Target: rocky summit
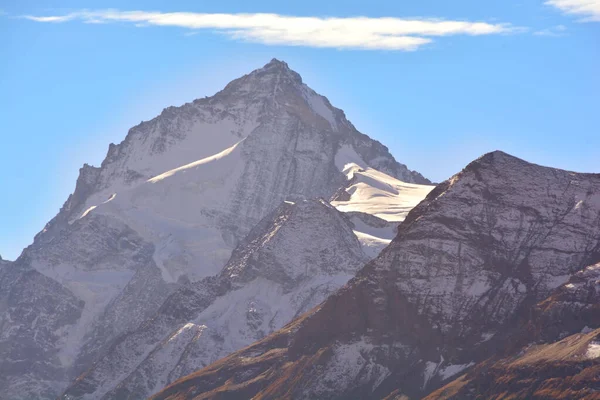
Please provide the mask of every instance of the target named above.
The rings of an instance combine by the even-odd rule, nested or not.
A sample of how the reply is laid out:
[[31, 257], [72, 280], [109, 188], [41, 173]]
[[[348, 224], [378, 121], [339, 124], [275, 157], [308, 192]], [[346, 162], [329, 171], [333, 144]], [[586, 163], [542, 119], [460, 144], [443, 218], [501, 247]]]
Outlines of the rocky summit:
[[[131, 129], [121, 144], [110, 144], [107, 156], [99, 167], [83, 165], [74, 191], [61, 209], [15, 262], [0, 261], [0, 399], [145, 398], [181, 377], [274, 332], [327, 297], [354, 276], [355, 272], [391, 241], [403, 217], [433, 188], [428, 180], [395, 160], [384, 145], [357, 131], [341, 111], [302, 82], [302, 78], [284, 62], [274, 59], [263, 67], [229, 83], [220, 93], [177, 107], [168, 107], [157, 117]], [[388, 213], [377, 207], [378, 196], [403, 205]]]

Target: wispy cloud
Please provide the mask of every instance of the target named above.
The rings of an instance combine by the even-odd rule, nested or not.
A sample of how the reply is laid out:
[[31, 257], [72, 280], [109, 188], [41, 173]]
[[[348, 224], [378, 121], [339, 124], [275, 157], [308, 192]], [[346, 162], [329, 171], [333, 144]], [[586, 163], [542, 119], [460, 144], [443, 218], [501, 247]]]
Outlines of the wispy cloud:
[[75, 18], [71, 15], [59, 16], [33, 16], [28, 15], [22, 17], [37, 22], [52, 22], [56, 23], [65, 22]]
[[539, 30], [532, 33], [537, 36], [557, 37], [564, 36], [567, 29], [567, 27], [563, 25], [558, 25], [553, 27], [545, 29]]
[[576, 15], [583, 17], [580, 21], [585, 22], [600, 22], [600, 0], [549, 0], [544, 3], [553, 6], [564, 12], [564, 13]]
[[478, 36], [518, 32], [519, 28], [514, 27], [510, 24], [417, 18], [413, 19], [405, 19], [390, 17], [375, 18], [363, 17], [339, 18], [303, 17], [274, 14], [212, 14], [181, 12], [168, 13], [136, 11], [102, 10], [97, 11], [83, 10], [63, 15], [47, 16], [38, 16], [28, 15], [22, 17], [37, 22], [52, 22], [57, 23], [77, 20], [86, 23], [114, 22], [131, 23], [137, 26], [171, 26], [185, 28], [194, 31], [205, 29], [223, 33], [234, 39], [250, 41], [273, 45], [291, 45], [315, 47], [398, 50], [411, 51], [432, 42], [434, 37], [458, 35]]

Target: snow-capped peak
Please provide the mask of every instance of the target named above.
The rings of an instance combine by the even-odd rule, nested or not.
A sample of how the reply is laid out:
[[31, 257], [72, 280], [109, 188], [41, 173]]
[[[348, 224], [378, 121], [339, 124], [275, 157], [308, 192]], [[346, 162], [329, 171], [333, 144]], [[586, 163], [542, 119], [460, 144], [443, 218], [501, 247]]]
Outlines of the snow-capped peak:
[[273, 58], [270, 62], [266, 64], [262, 67], [252, 72], [251, 74], [279, 74], [284, 73], [291, 77], [293, 81], [299, 84], [302, 84], [302, 79], [300, 75], [296, 72], [289, 68], [288, 64], [275, 58]]
[[[323, 283], [310, 281], [318, 272], [333, 273], [337, 280], [327, 290], [342, 284], [358, 266], [340, 269], [340, 262], [317, 262], [350, 254], [362, 264], [366, 244], [368, 256], [373, 257], [386, 242], [372, 236], [381, 233], [390, 238], [394, 227], [379, 219], [358, 213], [343, 215], [326, 203], [306, 203], [303, 199], [329, 199], [347, 185], [347, 178], [337, 165], [351, 154], [363, 168], [374, 168], [390, 177], [408, 182], [427, 181], [421, 176], [396, 161], [385, 146], [358, 132], [339, 110], [303, 83], [301, 77], [282, 61], [273, 60], [267, 65], [233, 81], [215, 95], [176, 107], [168, 107], [156, 118], [133, 127], [121, 143], [111, 145], [100, 167], [86, 165], [81, 169], [76, 188], [59, 213], [36, 238], [18, 261], [19, 271], [35, 274], [40, 282], [50, 281], [61, 288], [64, 313], [47, 342], [27, 343], [41, 357], [26, 359], [26, 365], [53, 364], [54, 372], [43, 375], [50, 381], [31, 388], [31, 398], [40, 398], [42, 389], [53, 395], [66, 386], [66, 382], [84, 371], [123, 335], [133, 331], [151, 316], [176, 289], [214, 277], [231, 259], [232, 252], [263, 219], [283, 203], [294, 213], [307, 216], [295, 220], [317, 223], [327, 217], [341, 227], [331, 232], [332, 226], [315, 230], [314, 234], [327, 232], [330, 240], [343, 236], [336, 244], [316, 252], [302, 248], [302, 236], [293, 225], [282, 228], [279, 236], [274, 229], [266, 231], [275, 235], [265, 248], [285, 245], [290, 250], [281, 253], [280, 276], [308, 282], [306, 304], [314, 305], [314, 288]], [[24, 315], [45, 314], [45, 300], [36, 302]], [[0, 346], [19, 348], [23, 339], [15, 328], [16, 336]], [[171, 342], [174, 346], [182, 337], [201, 335], [201, 323]], [[17, 371], [9, 358], [0, 362], [0, 370]], [[117, 374], [128, 369], [127, 364], [110, 366]], [[31, 369], [32, 378], [25, 377], [20, 382], [39, 381], [40, 377]], [[306, 238], [311, 235], [310, 226], [302, 229]], [[359, 243], [355, 232], [365, 233]], [[30, 278], [19, 280], [27, 287]], [[4, 286], [0, 286], [0, 293], [10, 291]], [[0, 271], [14, 270], [3, 266]], [[39, 332], [33, 327], [26, 332]], [[10, 281], [0, 279], [0, 285]]]

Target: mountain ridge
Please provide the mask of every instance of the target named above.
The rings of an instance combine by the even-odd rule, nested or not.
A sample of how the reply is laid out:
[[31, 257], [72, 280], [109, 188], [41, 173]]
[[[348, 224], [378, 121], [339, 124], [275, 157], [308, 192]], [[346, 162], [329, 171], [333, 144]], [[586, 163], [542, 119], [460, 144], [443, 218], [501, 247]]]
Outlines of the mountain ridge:
[[[274, 62], [236, 80], [214, 96], [164, 110], [158, 117], [133, 127], [119, 145], [112, 144], [100, 167], [83, 165], [75, 189], [61, 209], [16, 260], [0, 267], [0, 293], [6, 293], [0, 311], [0, 346], [5, 352], [0, 361], [0, 370], [7, 372], [0, 383], [0, 391], [11, 399], [55, 398], [80, 376], [142, 327], [148, 327], [149, 342], [141, 354], [155, 349], [164, 356], [177, 353], [178, 346], [212, 331], [190, 321], [182, 321], [177, 331], [161, 331], [152, 337], [152, 317], [164, 306], [176, 310], [193, 309], [191, 301], [206, 305], [215, 297], [195, 294], [188, 286], [200, 282], [208, 294], [223, 291], [209, 282], [224, 266], [254, 227], [285, 201], [302, 202], [317, 198], [330, 199], [347, 181], [341, 168], [349, 162], [380, 170], [389, 179], [421, 180], [420, 176], [398, 163], [384, 146], [357, 131], [339, 110], [303, 83], [285, 64]], [[344, 284], [351, 274], [347, 271], [326, 285], [319, 281], [306, 283], [306, 305]], [[352, 239], [353, 257], [362, 252], [366, 242], [356, 238], [357, 224], [343, 217], [344, 234]], [[365, 216], [359, 228], [387, 236], [370, 249], [373, 256], [395, 227], [378, 222], [372, 230]], [[152, 363], [130, 367], [124, 353], [116, 356], [125, 363], [111, 368], [127, 375], [155, 370]], [[117, 376], [112, 383], [99, 379], [111, 392], [125, 377]], [[308, 211], [304, 219], [318, 225], [309, 215], [323, 210], [323, 205]], [[320, 241], [345, 248], [331, 235]], [[32, 304], [23, 293], [42, 292]], [[61, 308], [52, 315], [45, 305], [54, 304]], [[88, 386], [82, 390], [93, 398], [94, 387]], [[272, 330], [287, 321], [276, 320]], [[26, 310], [20, 314], [11, 314], [14, 309]], [[57, 289], [44, 291], [39, 285]], [[170, 343], [165, 335], [177, 338]], [[306, 259], [315, 256], [307, 250]], [[41, 326], [35, 321], [50, 321]]]
[[[273, 59], [268, 64], [231, 82], [213, 96], [195, 100], [178, 107], [171, 106], [166, 108], [156, 117], [148, 121], [144, 121], [130, 129], [121, 143], [115, 144], [111, 143], [106, 156], [99, 167], [84, 164], [80, 171], [75, 190], [66, 201], [57, 215], [36, 236], [36, 240], [50, 240], [54, 229], [64, 227], [65, 223], [73, 219], [75, 214], [80, 213], [93, 204], [84, 205], [91, 195], [97, 192], [100, 197], [95, 200], [96, 205], [109, 198], [112, 194], [106, 187], [108, 179], [116, 179], [117, 185], [113, 192], [123, 185], [127, 186], [144, 179], [149, 179], [161, 173], [215, 154], [233, 145], [255, 128], [255, 124], [246, 125], [248, 118], [264, 119], [264, 110], [271, 105], [281, 106], [274, 97], [286, 84], [302, 94], [303, 98], [320, 118], [319, 126], [330, 125], [330, 131], [338, 122], [356, 137], [355, 141], [368, 162], [379, 154], [384, 157], [373, 166], [383, 172], [409, 183], [431, 184], [431, 182], [418, 173], [408, 170], [405, 165], [396, 163], [387, 147], [359, 132], [346, 118], [342, 110], [333, 107], [326, 97], [317, 94], [302, 82], [302, 78], [283, 61]], [[215, 145], [193, 156], [183, 151], [184, 158], [176, 161], [152, 159], [152, 163], [159, 165], [150, 172], [137, 169], [121, 162], [118, 167], [122, 172], [110, 172], [110, 166], [118, 162], [141, 134], [145, 137], [143, 146], [147, 148], [148, 153], [153, 153], [158, 156], [167, 148], [191, 133], [196, 129], [206, 129], [187, 122], [179, 121], [181, 115], [187, 118], [198, 118], [208, 124], [221, 121], [225, 124], [221, 129], [222, 135], [209, 134], [216, 139]], [[264, 89], [258, 97], [248, 86], [255, 90], [261, 81], [261, 76], [269, 79]], [[239, 106], [240, 96], [246, 96], [249, 102], [249, 106]], [[190, 148], [195, 150], [205, 146], [206, 140], [204, 144], [192, 142]], [[288, 83], [279, 84], [280, 74], [290, 77]], [[206, 106], [208, 111], [198, 112]], [[223, 138], [227, 132], [232, 136]], [[227, 109], [223, 108], [223, 104], [227, 104]]]
[[153, 398], [214, 398], [226, 395], [265, 398], [383, 398], [387, 396], [418, 398], [426, 395], [447, 380], [493, 354], [505, 344], [527, 319], [531, 308], [576, 273], [600, 258], [600, 174], [581, 174], [535, 165], [500, 152], [492, 152], [471, 163], [462, 171], [430, 192], [424, 200], [409, 212], [396, 237], [376, 258], [361, 269], [349, 283], [316, 308], [283, 329], [255, 344], [168, 386]]

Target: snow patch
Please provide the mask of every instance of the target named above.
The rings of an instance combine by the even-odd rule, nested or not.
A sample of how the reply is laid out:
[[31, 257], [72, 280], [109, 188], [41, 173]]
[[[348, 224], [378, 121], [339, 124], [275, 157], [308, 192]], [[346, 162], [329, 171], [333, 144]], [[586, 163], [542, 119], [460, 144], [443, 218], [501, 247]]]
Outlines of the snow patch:
[[378, 366], [370, 359], [369, 354], [374, 348], [372, 344], [365, 342], [363, 338], [362, 340], [348, 344], [338, 344], [333, 347], [333, 356], [326, 368], [321, 384], [329, 389], [338, 389], [342, 390], [349, 387], [353, 384], [358, 384], [357, 380], [360, 374], [367, 373], [375, 369], [381, 369], [378, 375], [389, 375], [389, 371], [384, 366]]
[[428, 383], [434, 375], [437, 369], [439, 364], [434, 362], [429, 361], [425, 363], [425, 368], [423, 374], [423, 384], [422, 388], [424, 389], [427, 385]]
[[343, 144], [337, 152], [334, 158], [334, 162], [339, 171], [344, 172], [350, 167], [355, 166], [361, 169], [365, 169], [369, 166], [355, 150], [352, 146], [348, 144]]
[[356, 230], [352, 232], [354, 232], [358, 239], [361, 244], [362, 248], [364, 252], [370, 259], [374, 259], [380, 254], [382, 250], [390, 244], [391, 240], [373, 236]]
[[580, 333], [582, 334], [586, 334], [591, 332], [595, 329], [593, 329], [587, 326], [585, 326], [581, 331]]
[[548, 290], [552, 290], [562, 285], [567, 282], [568, 282], [571, 277], [571, 274], [566, 274], [562, 275], [558, 275], [556, 276], [552, 275], [548, 275], [546, 276], [546, 280], [545, 282], [548, 289]]
[[[229, 108], [227, 114], [216, 111], [222, 108], [218, 103], [207, 110], [189, 103], [178, 110], [187, 115], [183, 118], [178, 116], [173, 119], [162, 115], [153, 120], [133, 129], [126, 141], [115, 148], [118, 153], [113, 155], [114, 161], [107, 165], [101, 175], [102, 181], [100, 190], [89, 197], [82, 209], [103, 204], [108, 196], [130, 189], [141, 182], [137, 180], [129, 181], [126, 176], [131, 173], [140, 177], [154, 177], [183, 165], [188, 165], [196, 160], [202, 160], [234, 145], [251, 133], [260, 123], [252, 116], [261, 112], [257, 106], [241, 109]], [[170, 135], [164, 135], [165, 130], [169, 130]]]
[[337, 121], [336, 120], [335, 115], [331, 107], [326, 104], [324, 98], [316, 93], [305, 84], [302, 87], [302, 93], [304, 98], [313, 112], [328, 121], [333, 131], [338, 131]]
[[360, 170], [355, 167], [357, 164], [347, 155], [335, 160], [338, 168], [342, 165], [350, 166], [344, 170], [354, 177], [354, 183], [345, 190], [350, 195], [350, 199], [346, 201], [337, 201], [331, 202], [340, 212], [360, 212], [376, 216], [389, 222], [400, 222], [404, 220], [409, 211], [424, 199], [435, 186], [405, 183], [372, 168], [367, 168]]
[[96, 212], [117, 217], [137, 232], [146, 240], [154, 244], [155, 250], [153, 257], [165, 282], [175, 282], [184, 275], [193, 281], [215, 274], [226, 264], [236, 243], [233, 239], [224, 235], [219, 222], [219, 217], [229, 215], [229, 202], [244, 168], [241, 150], [243, 139], [232, 146], [214, 155], [160, 174], [137, 186], [123, 191], [108, 204], [103, 204]]
[[440, 370], [439, 373], [440, 377], [444, 380], [459, 373], [475, 364], [474, 362], [470, 362], [467, 364], [452, 364], [445, 367]]
[[488, 280], [484, 279], [476, 279], [466, 291], [466, 293], [470, 296], [476, 297], [480, 297], [487, 292], [490, 288], [490, 284]]
[[482, 339], [480, 343], [488, 341], [494, 336], [495, 336], [495, 333], [491, 332], [486, 332], [481, 335]]
[[357, 237], [366, 255], [371, 259], [377, 257], [382, 250], [387, 247], [393, 238], [395, 237], [397, 225], [395, 224], [390, 224], [380, 227], [373, 226], [365, 222], [364, 220], [357, 216], [352, 216], [350, 219], [354, 226], [353, 232]]
[[91, 207], [84, 211], [82, 215], [81, 213], [81, 217], [79, 217], [79, 219], [83, 218], [91, 212], [96, 209], [97, 206], [91, 206]]
[[600, 357], [600, 342], [596, 341], [592, 341], [588, 346], [586, 353], [586, 357], [589, 359], [595, 359]]
[[177, 173], [182, 172], [186, 172], [186, 170], [206, 164], [220, 159], [232, 153], [235, 148], [244, 140], [242, 139], [241, 141], [226, 149], [214, 155], [188, 164], [171, 170], [154, 177], [148, 180], [148, 182], [155, 183], [160, 181]]
[[186, 331], [195, 327], [200, 328], [198, 329], [202, 330], [207, 327], [205, 326], [199, 326], [192, 323], [186, 323], [186, 324], [174, 333], [168, 340], [168, 342], [170, 342], [176, 339], [180, 335]]

